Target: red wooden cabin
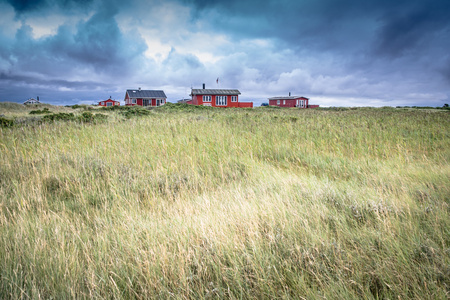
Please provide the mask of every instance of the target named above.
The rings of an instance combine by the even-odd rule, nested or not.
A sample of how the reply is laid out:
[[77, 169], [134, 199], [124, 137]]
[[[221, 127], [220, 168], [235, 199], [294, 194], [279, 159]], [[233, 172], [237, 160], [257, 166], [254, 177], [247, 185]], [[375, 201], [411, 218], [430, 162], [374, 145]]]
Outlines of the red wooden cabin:
[[206, 89], [203, 83], [203, 89], [191, 89], [192, 104], [197, 105], [209, 106], [218, 107], [253, 107], [253, 102], [239, 102], [240, 91], [236, 89]]
[[127, 90], [125, 97], [125, 106], [132, 106], [136, 105], [143, 106], [160, 106], [165, 104], [167, 98], [163, 90], [142, 90], [140, 88], [136, 90]]
[[269, 98], [269, 105], [272, 106], [287, 107], [291, 107], [308, 108], [309, 99], [305, 97], [297, 96], [286, 96], [284, 97], [275, 97]]
[[119, 106], [120, 104], [120, 102], [118, 101], [112, 100], [111, 97], [107, 100], [101, 101], [98, 103], [98, 106]]

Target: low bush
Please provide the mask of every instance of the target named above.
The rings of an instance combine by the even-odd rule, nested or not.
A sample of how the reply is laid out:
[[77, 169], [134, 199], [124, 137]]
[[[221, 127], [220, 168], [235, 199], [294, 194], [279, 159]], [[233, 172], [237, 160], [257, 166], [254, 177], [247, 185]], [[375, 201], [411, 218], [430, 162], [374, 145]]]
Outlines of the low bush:
[[103, 114], [94, 114], [90, 112], [84, 112], [79, 116], [79, 120], [85, 123], [93, 123], [106, 120], [108, 116]]
[[71, 121], [76, 119], [75, 115], [72, 113], [59, 113], [55, 114], [46, 115], [41, 119], [44, 121]]
[[5, 119], [7, 118], [0, 117], [0, 127], [12, 127], [14, 125], [14, 121], [13, 120]]
[[34, 110], [30, 111], [29, 115], [30, 114], [48, 114], [52, 113], [48, 108], [44, 108], [41, 110]]
[[61, 113], [46, 115], [42, 117], [42, 121], [46, 122], [61, 121], [78, 121], [86, 123], [91, 123], [105, 120], [107, 117], [107, 115], [101, 114], [94, 114], [90, 112], [83, 112], [80, 116], [76, 116], [72, 113]]
[[167, 103], [162, 106], [157, 107], [157, 111], [180, 111], [187, 112], [202, 111], [216, 109], [213, 107], [209, 106], [195, 105], [183, 103]]
[[114, 111], [118, 110], [120, 111], [129, 110], [133, 108], [135, 106], [122, 106], [117, 105], [113, 106], [104, 106], [99, 109], [110, 111]]
[[[140, 116], [145, 116], [150, 114], [150, 110], [139, 106], [128, 106], [131, 108], [124, 109], [120, 109], [123, 110], [119, 113], [121, 114], [125, 117], [128, 118]], [[119, 107], [118, 105], [117, 107]]]

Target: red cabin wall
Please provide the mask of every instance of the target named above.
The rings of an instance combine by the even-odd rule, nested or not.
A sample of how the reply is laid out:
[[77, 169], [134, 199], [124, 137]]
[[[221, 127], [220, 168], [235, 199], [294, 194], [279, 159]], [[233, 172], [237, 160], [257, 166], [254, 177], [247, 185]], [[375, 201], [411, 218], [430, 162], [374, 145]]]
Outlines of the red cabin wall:
[[253, 102], [241, 102], [237, 103], [240, 105], [237, 107], [246, 108], [253, 108]]
[[[273, 100], [269, 100], [269, 104], [270, 106], [289, 107], [296, 107], [297, 100], [304, 100], [305, 102], [305, 107], [303, 108], [307, 108], [308, 106], [309, 99], [301, 97], [300, 98], [292, 99], [283, 99]], [[278, 104], [278, 101], [280, 101], [280, 104]]]
[[[234, 108], [243, 107], [253, 107], [253, 102], [239, 102], [239, 95], [219, 95], [210, 94], [208, 95], [193, 95], [191, 100], [186, 103], [196, 105], [202, 105], [209, 104], [213, 107], [236, 107]], [[225, 106], [217, 106], [216, 103], [216, 97], [218, 96], [226, 96], [227, 98], [227, 105]], [[203, 102], [203, 96], [211, 96], [211, 102]], [[237, 101], [232, 103], [231, 98], [232, 96], [236, 96], [237, 97]]]
[[[107, 99], [109, 100], [101, 101], [99, 102], [98, 106], [102, 106], [106, 107], [107, 105], [107, 103], [113, 103], [113, 106], [117, 105], [118, 107], [120, 104], [120, 102], [112, 100], [113, 99]], [[102, 105], [101, 103], [103, 102], [104, 104]]]
[[[223, 95], [216, 95], [210, 94], [212, 95], [194, 95], [192, 99], [192, 104], [197, 105], [211, 104], [212, 107], [240, 107], [239, 102], [239, 97], [238, 95], [234, 95], [232, 96], [237, 96], [237, 100], [236, 102], [232, 102], [231, 99], [231, 95], [225, 95], [227, 98], [227, 105], [225, 106], [217, 106], [216, 103], [216, 97], [219, 96], [225, 96]], [[203, 102], [203, 96], [211, 96], [211, 102]]]

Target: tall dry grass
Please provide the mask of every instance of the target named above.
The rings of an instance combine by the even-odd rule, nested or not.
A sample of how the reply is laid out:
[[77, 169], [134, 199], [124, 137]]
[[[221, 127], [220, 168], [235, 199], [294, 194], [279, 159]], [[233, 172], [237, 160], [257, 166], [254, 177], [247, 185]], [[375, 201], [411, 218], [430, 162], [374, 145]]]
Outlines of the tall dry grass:
[[151, 111], [149, 116], [126, 119], [113, 110], [109, 112], [109, 121], [94, 125], [77, 122], [59, 122], [0, 129], [0, 298], [332, 298], [384, 298], [447, 299], [449, 290], [449, 230], [450, 120], [447, 112], [383, 109], [361, 109], [341, 111], [284, 109], [220, 110], [168, 105]]

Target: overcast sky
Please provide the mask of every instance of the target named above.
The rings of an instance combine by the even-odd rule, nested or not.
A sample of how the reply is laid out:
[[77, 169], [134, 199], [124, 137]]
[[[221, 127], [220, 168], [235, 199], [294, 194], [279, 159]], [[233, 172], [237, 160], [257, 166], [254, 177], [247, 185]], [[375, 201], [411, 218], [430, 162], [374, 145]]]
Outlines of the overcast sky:
[[40, 97], [41, 102], [56, 104], [94, 103], [109, 98], [123, 101], [126, 89], [163, 89], [171, 102], [189, 97], [191, 87], [200, 89], [203, 82], [207, 88], [228, 88], [241, 90], [241, 100], [252, 101], [257, 105], [271, 97], [292, 94], [310, 98], [310, 103], [325, 106], [374, 106], [421, 105], [440, 106], [450, 102], [450, 0], [189, 0], [0, 0], [0, 101], [22, 102], [31, 97]]

